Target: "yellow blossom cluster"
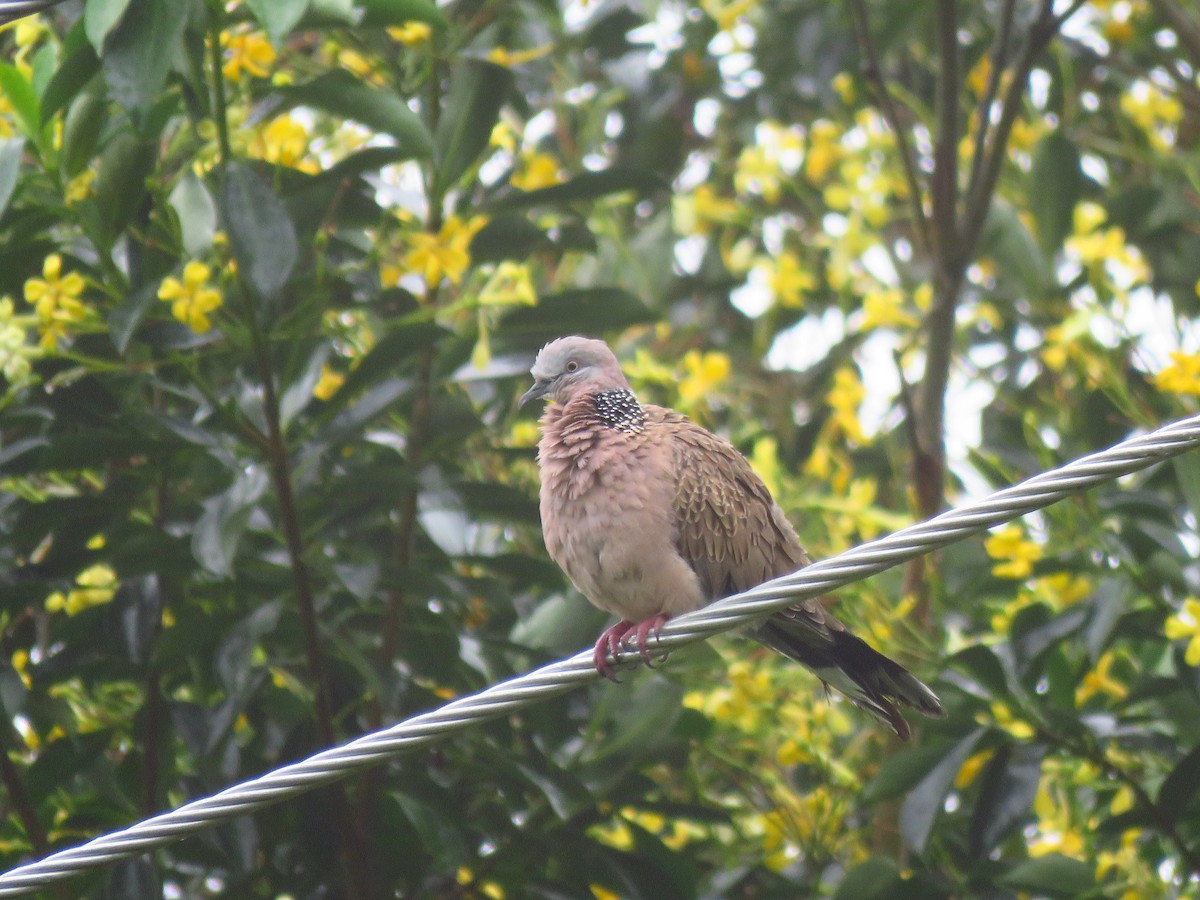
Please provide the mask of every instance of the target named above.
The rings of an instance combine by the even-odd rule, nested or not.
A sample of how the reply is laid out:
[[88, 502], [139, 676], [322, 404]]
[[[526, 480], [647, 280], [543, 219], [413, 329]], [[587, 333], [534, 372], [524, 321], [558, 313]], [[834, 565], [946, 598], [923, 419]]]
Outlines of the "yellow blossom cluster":
[[223, 298], [221, 292], [207, 284], [212, 270], [205, 264], [193, 259], [185, 265], [181, 280], [171, 276], [163, 280], [157, 294], [159, 300], [170, 303], [173, 317], [197, 333], [207, 332], [212, 326], [208, 315], [223, 306]]
[[9, 389], [21, 386], [32, 377], [32, 363], [39, 355], [38, 349], [27, 344], [27, 328], [34, 322], [31, 317], [16, 315], [13, 301], [8, 297], [2, 297], [0, 301], [0, 370], [8, 384]]
[[518, 160], [517, 170], [511, 176], [510, 183], [520, 190], [529, 192], [561, 183], [565, 179], [558, 160], [550, 154], [532, 151], [522, 153]]
[[428, 41], [432, 34], [432, 27], [427, 23], [423, 22], [411, 21], [398, 26], [391, 26], [386, 29], [388, 36], [405, 46], [410, 47], [420, 46]]
[[851, 442], [859, 444], [868, 444], [868, 439], [862, 427], [857, 411], [865, 398], [865, 388], [856, 370], [850, 367], [843, 367], [835, 372], [833, 385], [825, 398], [832, 412], [830, 422], [833, 428]]
[[88, 310], [79, 299], [86, 285], [82, 276], [75, 272], [63, 274], [61, 257], [57, 254], [51, 254], [44, 260], [41, 278], [29, 278], [24, 285], [24, 296], [26, 301], [34, 306], [41, 337], [41, 347], [48, 349], [56, 349], [60, 340], [68, 335], [74, 326], [88, 318]]
[[683, 359], [684, 376], [679, 383], [679, 405], [685, 411], [691, 410], [707, 399], [711, 393], [727, 381], [731, 371], [731, 362], [727, 354], [716, 351], [709, 351], [702, 354], [695, 349], [687, 351]]
[[1032, 574], [1033, 563], [1043, 556], [1042, 546], [1028, 539], [1020, 526], [1011, 524], [1005, 526], [986, 539], [984, 543], [985, 552], [996, 562], [991, 573], [1000, 578], [1024, 579]]
[[66, 612], [68, 616], [73, 616], [87, 609], [108, 603], [113, 599], [119, 586], [119, 582], [115, 571], [107, 564], [99, 563], [87, 568], [76, 576], [76, 586], [67, 593], [55, 592], [46, 598], [45, 609], [49, 612]]
[[1143, 79], [1135, 80], [1120, 99], [1121, 110], [1144, 132], [1151, 145], [1158, 151], [1170, 152], [1175, 144], [1177, 128], [1183, 116], [1183, 108], [1178, 98], [1166, 92], [1161, 86]]
[[222, 33], [222, 42], [225, 60], [222, 69], [224, 77], [232, 81], [238, 81], [246, 74], [259, 78], [268, 78], [270, 73], [267, 67], [276, 61], [277, 55], [269, 40], [259, 31], [251, 30]]
[[1179, 352], [1170, 352], [1171, 363], [1154, 375], [1154, 384], [1158, 390], [1168, 393], [1200, 396], [1200, 353], [1194, 354]]
[[681, 235], [706, 235], [712, 232], [716, 226], [738, 224], [744, 217], [738, 203], [734, 200], [720, 197], [710, 185], [703, 183], [690, 193], [676, 195], [672, 200], [672, 217], [675, 230]]
[[756, 195], [772, 205], [779, 201], [784, 184], [792, 178], [799, 168], [803, 155], [803, 139], [801, 131], [797, 128], [785, 126], [777, 122], [766, 120], [758, 125], [755, 132], [755, 142], [742, 150], [735, 164], [734, 186], [737, 193], [743, 195]]
[[[1000, 636], [1008, 633], [1017, 614], [1023, 609], [1036, 603], [1043, 603], [1052, 610], [1059, 612], [1091, 595], [1094, 586], [1088, 577], [1064, 572], [1057, 572], [1033, 579], [1032, 583], [1021, 586], [1015, 598], [1007, 602], [991, 619], [992, 632]], [[1013, 542], [1025, 540], [1018, 534]], [[1000, 545], [998, 552], [1004, 551], [1004, 546]], [[1022, 552], [1030, 553], [1026, 547]]]
[[310, 136], [305, 126], [289, 113], [274, 118], [262, 128], [255, 131], [249, 147], [250, 155], [276, 165], [297, 169], [312, 174], [320, 171], [320, 164], [309, 154]]
[[1103, 227], [1108, 217], [1102, 206], [1086, 200], [1076, 206], [1073, 216], [1073, 233], [1066, 240], [1064, 245], [1067, 253], [1095, 275], [1102, 271], [1107, 274], [1106, 282], [1114, 289], [1121, 283], [1128, 284], [1144, 282], [1149, 276], [1148, 266], [1138, 249], [1128, 244], [1124, 230], [1117, 226]]
[[1167, 638], [1171, 640], [1186, 640], [1185, 661], [1190, 666], [1200, 666], [1200, 599], [1189, 597], [1183, 603], [1178, 612], [1167, 619], [1164, 630]]
[[[417, 232], [410, 234], [408, 238], [409, 249], [404, 259], [405, 271], [421, 274], [427, 288], [436, 287], [445, 277], [453, 284], [459, 284], [471, 262], [469, 248], [474, 236], [487, 222], [487, 216], [476, 215], [465, 220], [456, 215], [450, 215], [436, 234]], [[397, 269], [381, 270], [381, 277], [385, 284], [396, 282], [401, 274]]]
[[1117, 700], [1123, 699], [1128, 693], [1126, 685], [1112, 674], [1112, 667], [1117, 658], [1114, 652], [1110, 650], [1102, 655], [1097, 661], [1095, 667], [1085, 674], [1076, 691], [1076, 704], [1081, 706], [1092, 698], [1101, 695]]

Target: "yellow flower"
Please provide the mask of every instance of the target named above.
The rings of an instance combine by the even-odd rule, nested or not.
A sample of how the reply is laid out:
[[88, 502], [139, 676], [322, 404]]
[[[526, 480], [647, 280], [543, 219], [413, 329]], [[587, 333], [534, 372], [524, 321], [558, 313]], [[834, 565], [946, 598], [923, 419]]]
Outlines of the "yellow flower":
[[1184, 602], [1179, 612], [1167, 619], [1164, 630], [1167, 638], [1171, 640], [1189, 640], [1185, 653], [1185, 661], [1190, 666], [1200, 666], [1200, 600], [1190, 596]]
[[306, 157], [309, 148], [310, 136], [306, 128], [289, 114], [276, 117], [264, 128], [256, 133], [250, 145], [251, 155], [270, 163], [311, 173], [319, 172], [319, 167], [316, 161]]
[[1055, 610], [1065, 609], [1092, 594], [1093, 586], [1091, 580], [1085, 576], [1062, 572], [1038, 578], [1034, 583], [1035, 593]]
[[756, 193], [772, 204], [778, 201], [781, 191], [782, 172], [778, 161], [772, 153], [762, 146], [746, 146], [739, 155], [735, 168], [734, 185], [738, 193]]
[[26, 688], [32, 687], [32, 680], [27, 670], [30, 660], [30, 653], [22, 648], [14, 651], [11, 657], [11, 664]]
[[1033, 803], [1034, 812], [1039, 818], [1037, 826], [1037, 836], [1029, 843], [1028, 852], [1031, 857], [1040, 857], [1053, 853], [1058, 853], [1075, 858], [1082, 857], [1085, 847], [1084, 841], [1078, 830], [1072, 826], [1069, 805], [1062, 802], [1062, 798], [1052, 795], [1044, 778]]
[[847, 73], [843, 72], [837, 74], [832, 80], [831, 87], [845, 105], [852, 104], [855, 98], [855, 91], [853, 78]]
[[701, 7], [714, 21], [721, 32], [728, 32], [751, 11], [758, 7], [758, 0], [701, 0]]
[[826, 397], [826, 401], [833, 411], [831, 421], [837, 429], [841, 431], [848, 440], [858, 443], [866, 443], [867, 439], [858, 417], [858, 408], [865, 396], [865, 389], [856, 371], [848, 367], [837, 370], [834, 376], [834, 384]]
[[1017, 739], [1022, 741], [1031, 739], [1035, 733], [1033, 727], [1016, 717], [1010, 708], [1002, 702], [993, 702], [990, 707], [991, 717], [990, 723], [984, 713], [976, 717], [980, 724], [993, 724], [1005, 731]]
[[184, 267], [182, 281], [172, 277], [165, 278], [156, 296], [162, 301], [171, 303], [172, 316], [199, 334], [207, 332], [211, 326], [208, 314], [221, 307], [223, 300], [221, 292], [206, 285], [210, 275], [210, 268], [202, 262], [192, 260]]
[[991, 571], [998, 578], [1024, 579], [1032, 573], [1032, 563], [1041, 558], [1042, 550], [1039, 545], [1026, 539], [1022, 529], [1015, 525], [1008, 525], [985, 540], [984, 547], [989, 556], [998, 561]]
[[1170, 352], [1172, 363], [1153, 376], [1156, 389], [1167, 393], [1200, 395], [1200, 354], [1188, 354], [1180, 352]]
[[73, 616], [89, 608], [107, 603], [115, 596], [119, 583], [115, 572], [110, 566], [101, 563], [92, 566], [80, 573], [76, 579], [76, 587], [65, 596], [60, 592], [53, 593], [45, 600], [45, 609], [50, 612], [65, 611], [69, 616]]
[[486, 306], [537, 305], [537, 297], [528, 267], [524, 264], [508, 261], [500, 264], [485, 284], [479, 295], [479, 304]]
[[701, 184], [689, 195], [684, 194], [675, 196], [672, 201], [672, 214], [676, 230], [681, 234], [689, 235], [710, 233], [714, 225], [720, 223], [734, 224], [740, 219], [740, 208], [736, 201], [718, 197], [712, 187], [706, 184]]
[[805, 160], [805, 171], [808, 178], [813, 181], [821, 181], [843, 157], [844, 152], [840, 142], [841, 132], [835, 124], [827, 120], [819, 120], [812, 125], [809, 135], [809, 145]]
[[449, 216], [438, 234], [416, 233], [409, 237], [411, 248], [403, 260], [407, 269], [422, 275], [428, 288], [439, 284], [444, 276], [454, 284], [459, 284], [470, 263], [469, 245], [474, 236], [487, 222], [487, 216], [478, 215], [464, 221], [457, 216]]
[[58, 339], [65, 335], [69, 324], [81, 321], [87, 316], [87, 309], [78, 299], [85, 287], [84, 279], [77, 273], [62, 274], [62, 260], [58, 254], [51, 254], [44, 260], [42, 278], [31, 278], [24, 283], [24, 300], [34, 305], [42, 338], [42, 346], [51, 349], [57, 348]]
[[275, 50], [265, 36], [258, 32], [251, 31], [222, 36], [225, 47], [225, 62], [222, 69], [225, 78], [234, 81], [238, 80], [244, 72], [259, 78], [265, 78], [269, 76], [266, 66], [274, 62], [277, 56]]
[[386, 29], [388, 35], [399, 43], [409, 47], [418, 45], [427, 41], [432, 33], [432, 28], [427, 22], [405, 22], [399, 26], [390, 27]]
[[345, 375], [331, 368], [328, 364], [323, 364], [320, 377], [312, 392], [314, 397], [324, 401], [329, 400], [344, 383], [346, 379]]
[[64, 198], [68, 206], [72, 206], [89, 196], [91, 192], [91, 188], [96, 176], [96, 171], [92, 169], [86, 169], [69, 181], [65, 188]]
[[726, 354], [714, 351], [701, 354], [695, 350], [689, 350], [685, 355], [683, 362], [686, 373], [679, 386], [681, 405], [691, 407], [706, 397], [728, 378], [731, 368], [730, 359]]
[[621, 895], [598, 884], [593, 883], [588, 886], [592, 893], [594, 900], [621, 900]]
[[1081, 705], [1097, 694], [1102, 693], [1118, 700], [1124, 698], [1128, 692], [1127, 687], [1111, 675], [1110, 671], [1115, 657], [1113, 653], [1109, 651], [1102, 655], [1097, 662], [1096, 668], [1085, 675], [1076, 692], [1076, 704]]
[[796, 308], [802, 305], [803, 294], [814, 287], [815, 282], [811, 274], [802, 267], [800, 261], [794, 254], [785, 251], [776, 258], [760, 257], [756, 263], [756, 267], [765, 273], [768, 286], [774, 295], [777, 303], [784, 307]]
[[892, 327], [896, 326], [911, 328], [917, 325], [916, 318], [903, 309], [904, 295], [898, 288], [869, 290], [864, 296], [863, 305], [864, 316], [862, 326], [863, 330], [880, 327]]
[[489, 52], [487, 57], [490, 62], [505, 67], [510, 67], [523, 64], [537, 59], [550, 53], [553, 49], [553, 45], [547, 44], [540, 47], [522, 51], [512, 51], [499, 47], [494, 48]]
[[534, 152], [522, 155], [519, 166], [510, 179], [511, 185], [523, 191], [532, 191], [561, 183], [563, 179], [562, 171], [557, 160], [549, 154]]
[[974, 754], [964, 761], [955, 777], [954, 787], [959, 790], [964, 790], [972, 784], [986, 765], [994, 755], [994, 750], [988, 749]]

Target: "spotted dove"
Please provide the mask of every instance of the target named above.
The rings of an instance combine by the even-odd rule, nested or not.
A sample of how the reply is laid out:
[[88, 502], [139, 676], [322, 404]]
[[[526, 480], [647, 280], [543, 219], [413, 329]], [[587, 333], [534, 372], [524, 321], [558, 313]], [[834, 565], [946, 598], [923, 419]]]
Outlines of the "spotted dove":
[[[547, 398], [538, 449], [541, 517], [547, 550], [578, 590], [599, 608], [620, 618], [596, 642], [593, 659], [602, 675], [614, 677], [610, 657], [629, 636], [648, 665], [651, 661], [647, 641], [667, 619], [810, 564], [793, 528], [747, 461], [732, 445], [671, 410], [638, 401], [609, 347], [602, 341], [573, 336], [552, 341], [540, 351], [531, 370], [535, 382], [520, 402]], [[774, 614], [749, 630], [750, 636], [805, 666], [907, 740], [911, 731], [896, 705], [907, 705], [926, 715], [945, 715], [937, 696], [916, 677], [854, 635], [814, 597]]]

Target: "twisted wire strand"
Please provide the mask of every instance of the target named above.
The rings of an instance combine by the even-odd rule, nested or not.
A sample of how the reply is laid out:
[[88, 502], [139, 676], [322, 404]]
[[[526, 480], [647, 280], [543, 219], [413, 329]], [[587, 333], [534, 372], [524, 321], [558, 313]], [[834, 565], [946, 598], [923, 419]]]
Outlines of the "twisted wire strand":
[[[598, 678], [589, 650], [540, 668], [370, 734], [114, 832], [0, 874], [0, 898], [27, 893], [77, 873], [140, 853], [234, 816], [243, 815], [336, 780], [400, 752], [429, 743], [539, 700], [555, 696]], [[679, 647], [779, 610], [803, 598], [818, 595], [866, 577], [1101, 483], [1139, 470], [1200, 446], [1200, 416], [1191, 417], [1123, 442], [923, 522], [898, 531], [668, 622], [662, 629], [659, 642], [663, 651]], [[617, 664], [636, 662], [637, 651], [622, 650]]]
[[43, 11], [59, 4], [64, 0], [0, 0], [0, 26], [21, 18]]

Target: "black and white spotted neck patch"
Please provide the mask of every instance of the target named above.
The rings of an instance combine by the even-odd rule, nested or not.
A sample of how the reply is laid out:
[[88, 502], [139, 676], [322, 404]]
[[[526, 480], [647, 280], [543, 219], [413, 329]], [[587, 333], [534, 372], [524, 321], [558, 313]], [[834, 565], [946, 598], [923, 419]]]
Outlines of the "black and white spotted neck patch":
[[591, 398], [597, 416], [601, 423], [623, 433], [635, 433], [641, 430], [646, 420], [646, 415], [633, 393], [627, 390], [612, 390], [595, 393]]

